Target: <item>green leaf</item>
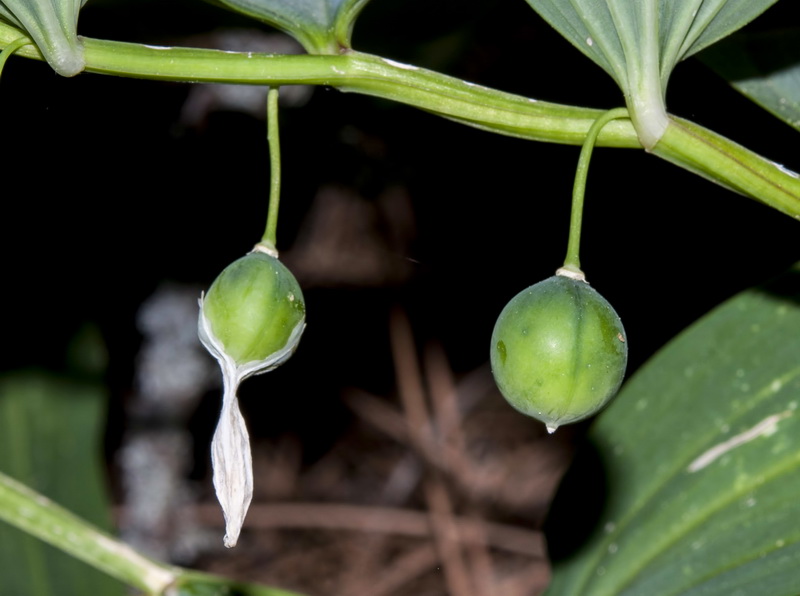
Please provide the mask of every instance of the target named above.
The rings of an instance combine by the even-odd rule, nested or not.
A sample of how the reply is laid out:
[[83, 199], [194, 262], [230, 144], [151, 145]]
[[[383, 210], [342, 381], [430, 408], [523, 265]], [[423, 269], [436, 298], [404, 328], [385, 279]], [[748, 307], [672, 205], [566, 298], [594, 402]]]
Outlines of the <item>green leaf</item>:
[[369, 0], [215, 0], [216, 2], [236, 11], [267, 23], [295, 37], [309, 53], [330, 54], [337, 54], [344, 48], [349, 48], [353, 26], [358, 15]]
[[731, 83], [734, 88], [794, 128], [800, 131], [800, 29], [795, 28], [761, 34], [742, 35], [732, 37], [708, 49], [698, 56], [706, 64]]
[[650, 35], [657, 35], [657, 58], [664, 83], [677, 62], [737, 30], [755, 18], [778, 0], [641, 0], [634, 2], [627, 0], [527, 0], [530, 5], [552, 26], [581, 51], [603, 68], [626, 90], [630, 77], [630, 65], [648, 60], [644, 53], [649, 51]]
[[657, 143], [667, 124], [664, 100], [668, 79], [676, 64], [685, 57], [711, 44], [746, 24], [778, 0], [526, 0], [556, 30], [615, 79], [623, 92], [635, 127], [643, 146], [649, 149]]
[[[105, 418], [106, 393], [98, 385], [76, 382], [43, 372], [27, 372], [4, 375], [0, 381], [0, 470], [63, 504], [77, 514], [105, 529], [110, 528], [110, 513], [100, 459], [101, 450], [102, 422]], [[99, 594], [110, 596], [123, 594], [123, 585], [39, 540], [5, 524], [0, 524], [0, 594], [35, 596], [60, 596], [66, 594]]]
[[0, 19], [20, 28], [30, 36], [52, 68], [62, 76], [74, 76], [84, 69], [83, 47], [77, 36], [78, 13], [86, 0], [0, 0]]
[[686, 30], [681, 48], [679, 60], [687, 57], [705, 48], [736, 31], [757, 17], [778, 1], [776, 0], [707, 0], [693, 1], [697, 5], [696, 14], [688, 9], [689, 2], [662, 0], [677, 14], [681, 14], [687, 22], [691, 13], [691, 24]]
[[574, 2], [559, 0], [527, 0], [533, 9], [564, 37], [583, 53], [599, 65], [623, 87], [627, 84], [627, 76], [625, 70], [626, 59], [620, 38], [608, 3], [596, 0], [578, 0]]
[[548, 530], [555, 570], [549, 594], [560, 595], [666, 596], [679, 594], [776, 596], [796, 594], [800, 581], [800, 517], [797, 513], [800, 480], [800, 266], [795, 266], [788, 274], [763, 287], [740, 294], [708, 314], [666, 346], [631, 378], [608, 410], [602, 414], [590, 432], [590, 447], [581, 453], [557, 495]]

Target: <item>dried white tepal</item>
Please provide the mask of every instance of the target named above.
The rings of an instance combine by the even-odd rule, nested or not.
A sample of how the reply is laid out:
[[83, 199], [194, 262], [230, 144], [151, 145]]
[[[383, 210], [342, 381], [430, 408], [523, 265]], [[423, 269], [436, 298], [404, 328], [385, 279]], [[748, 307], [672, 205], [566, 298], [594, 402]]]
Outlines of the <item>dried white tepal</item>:
[[226, 520], [225, 547], [235, 546], [252, 497], [253, 487], [252, 461], [247, 429], [239, 409], [236, 392], [241, 381], [250, 376], [273, 370], [289, 358], [296, 348], [305, 326], [305, 305], [300, 287], [291, 272], [273, 255], [260, 252], [258, 248], [231, 264], [218, 276], [205, 296], [201, 296], [198, 329], [201, 342], [218, 361], [222, 369], [224, 392], [221, 413], [212, 443], [213, 483]]

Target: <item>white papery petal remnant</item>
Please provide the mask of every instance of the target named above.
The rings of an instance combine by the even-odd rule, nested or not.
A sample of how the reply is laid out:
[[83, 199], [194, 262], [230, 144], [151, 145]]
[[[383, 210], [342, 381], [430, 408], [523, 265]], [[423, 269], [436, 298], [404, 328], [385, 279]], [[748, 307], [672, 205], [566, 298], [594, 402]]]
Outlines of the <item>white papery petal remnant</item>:
[[235, 546], [248, 509], [252, 499], [253, 489], [252, 461], [248, 431], [238, 406], [238, 401], [234, 388], [226, 386], [224, 393], [222, 410], [212, 442], [212, 455], [213, 481], [218, 499], [222, 506], [226, 524], [226, 533], [224, 537], [224, 545], [228, 548]]
[[224, 545], [228, 548], [235, 546], [252, 499], [253, 489], [252, 459], [248, 431], [238, 405], [237, 392], [239, 385], [245, 378], [273, 370], [289, 358], [295, 350], [305, 327], [305, 317], [296, 325], [285, 347], [261, 361], [253, 361], [239, 365], [226, 354], [223, 346], [213, 333], [203, 309], [203, 296], [200, 300], [200, 314], [198, 322], [198, 335], [204, 346], [219, 362], [223, 376], [223, 402], [219, 420], [212, 442], [213, 481], [217, 497], [223, 510], [226, 526]]

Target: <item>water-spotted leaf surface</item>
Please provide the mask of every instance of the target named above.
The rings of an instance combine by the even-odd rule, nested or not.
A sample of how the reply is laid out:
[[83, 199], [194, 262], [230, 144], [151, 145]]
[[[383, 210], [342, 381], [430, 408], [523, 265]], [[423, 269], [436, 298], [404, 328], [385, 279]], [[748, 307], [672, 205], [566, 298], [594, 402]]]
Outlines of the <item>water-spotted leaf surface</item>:
[[[101, 386], [84, 382], [77, 382], [43, 372], [5, 374], [0, 380], [0, 470], [60, 503], [81, 517], [106, 530], [110, 528], [110, 513], [101, 463], [102, 424], [105, 419], [106, 395]], [[121, 596], [124, 592], [122, 584], [35, 538], [0, 522], [0, 595], [61, 596], [67, 594]]]
[[343, 48], [349, 48], [353, 25], [358, 15], [369, 0], [213, 0], [231, 9], [267, 23], [282, 30], [296, 38], [309, 53], [336, 54]]
[[758, 289], [748, 290], [718, 307], [672, 341], [635, 374], [590, 431], [590, 444], [573, 466], [559, 492], [547, 527], [554, 562], [554, 576], [548, 595], [668, 596], [673, 595], [795, 595], [800, 585], [800, 307], [800, 265], [786, 275]]
[[62, 76], [73, 76], [84, 70], [83, 48], [77, 36], [78, 13], [86, 0], [0, 0], [0, 19], [24, 30], [35, 43], [52, 68]]
[[698, 56], [706, 64], [727, 80], [737, 90], [794, 128], [800, 131], [800, 29], [795, 28], [761, 34], [734, 36], [710, 48]]

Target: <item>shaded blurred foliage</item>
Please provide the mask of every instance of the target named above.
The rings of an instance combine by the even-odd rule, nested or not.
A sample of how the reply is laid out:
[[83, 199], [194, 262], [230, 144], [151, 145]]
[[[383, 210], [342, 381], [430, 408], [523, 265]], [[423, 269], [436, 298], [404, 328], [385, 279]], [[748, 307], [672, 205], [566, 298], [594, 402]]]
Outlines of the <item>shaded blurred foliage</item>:
[[[211, 112], [201, 128], [182, 128], [178, 118], [190, 86], [87, 74], [63, 80], [41, 63], [12, 58], [0, 83], [4, 139], [4, 307], [9, 316], [2, 366], [7, 371], [32, 364], [53, 366], [61, 362], [66, 342], [83, 320], [97, 321], [109, 345], [113, 413], [129, 389], [139, 339], [133, 322], [137, 307], [163, 279], [208, 285], [222, 268], [251, 248], [263, 232], [269, 171], [264, 121], [237, 112]], [[309, 326], [297, 355], [279, 371], [247, 383], [242, 392], [253, 435], [293, 431], [304, 437], [309, 457], [321, 454], [350, 418], [337, 396], [343, 386], [359, 386], [387, 394], [393, 386], [386, 327], [389, 308], [398, 302], [407, 308], [420, 340], [441, 339], [456, 371], [467, 371], [486, 361], [492, 325], [505, 303], [521, 289], [554, 273], [566, 250], [570, 194], [578, 149], [518, 140], [475, 130], [399, 105], [319, 87], [305, 106], [282, 110], [283, 194], [279, 246], [290, 248], [320, 186], [333, 184], [353, 189], [366, 200], [374, 200], [389, 187], [403, 186], [411, 197], [417, 235], [402, 258], [414, 263], [410, 280], [383, 287], [315, 287], [306, 291]], [[631, 372], [671, 336], [726, 297], [783, 270], [800, 257], [796, 222], [639, 151], [597, 150], [588, 183], [582, 261], [590, 282], [614, 305], [629, 332]], [[607, 76], [547, 27], [523, 2], [438, 2], [373, 0], [355, 28], [354, 47], [539, 99], [608, 108], [622, 104], [621, 95]], [[678, 67], [668, 95], [668, 109], [717, 131], [793, 169], [800, 169], [795, 132], [734, 92], [695, 61]], [[263, 27], [201, 1], [92, 0], [83, 13], [79, 29], [82, 35], [166, 45], [222, 27]], [[767, 27], [794, 17], [783, 1], [752, 26]], [[218, 407], [216, 395], [207, 405], [208, 420], [197, 423], [209, 433]]]
[[[0, 471], [64, 506], [96, 527], [109, 531], [112, 527], [107, 488], [100, 450], [106, 415], [108, 395], [99, 379], [106, 365], [105, 347], [95, 328], [87, 326], [79, 330], [68, 348], [66, 374], [33, 369], [0, 373]], [[35, 537], [2, 522], [0, 526], [0, 594], [35, 594], [39, 596], [56, 596], [60, 594], [88, 594], [121, 595], [125, 589], [121, 583]], [[20, 508], [18, 516], [33, 517], [33, 511]]]

